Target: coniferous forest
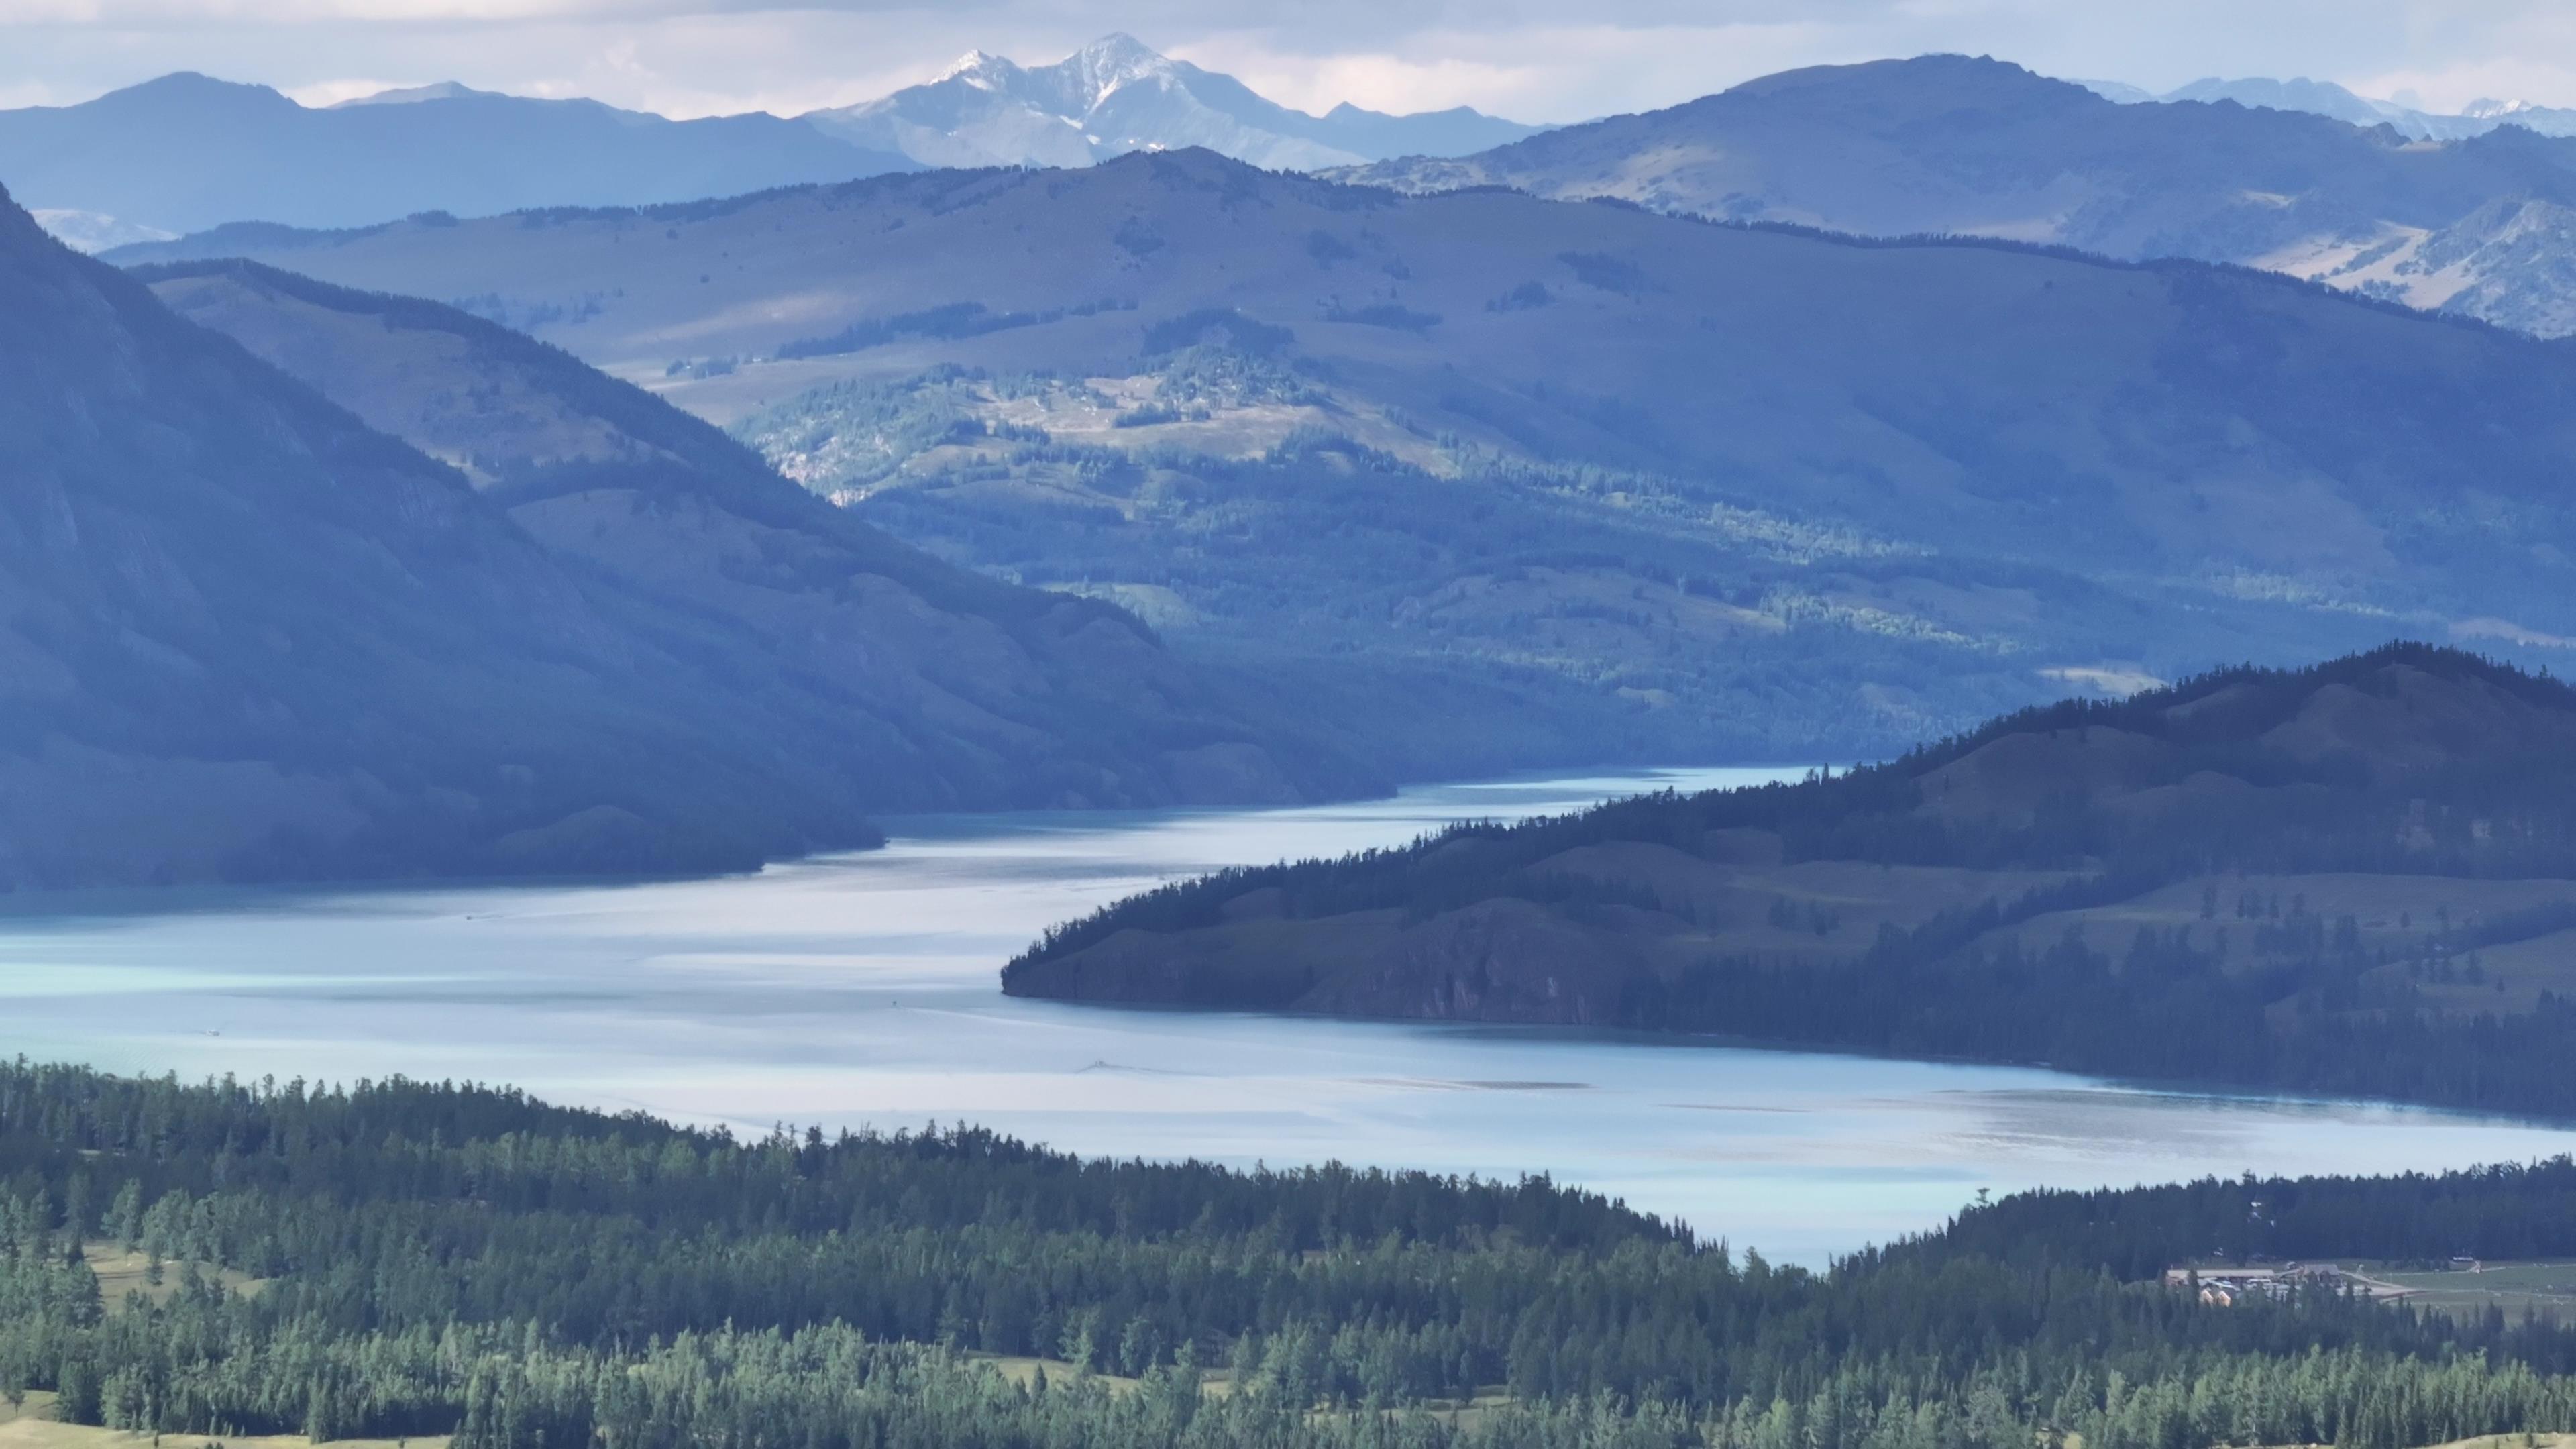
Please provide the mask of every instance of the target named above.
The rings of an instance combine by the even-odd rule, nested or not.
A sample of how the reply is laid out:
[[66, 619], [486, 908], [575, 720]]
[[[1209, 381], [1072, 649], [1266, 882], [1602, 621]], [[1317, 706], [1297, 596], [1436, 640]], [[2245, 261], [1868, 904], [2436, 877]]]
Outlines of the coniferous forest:
[[[1158, 887], [1056, 927], [1003, 969], [1005, 991], [1056, 998], [1358, 1015], [1519, 1021], [1725, 1036], [1776, 1044], [2036, 1064], [2096, 1075], [2414, 1102], [2557, 1119], [2576, 1118], [2576, 1079], [2562, 1065], [2576, 1028], [2564, 933], [2576, 922], [2576, 687], [2447, 648], [2402, 642], [2296, 671], [2232, 668], [2114, 701], [2076, 699], [2024, 711], [1876, 765], [1753, 787], [1637, 796], [1554, 819], [1460, 823], [1402, 848], [1218, 872]], [[2430, 904], [2468, 881], [2515, 881], [2517, 904], [2476, 915]], [[2520, 996], [2486, 969], [2481, 951], [2523, 946]], [[2402, 899], [2424, 892], [2420, 929]]]
[[[2408, 1259], [2576, 1251], [2576, 1163], [2391, 1180], [2217, 1183], [2109, 1194], [2034, 1194], [1966, 1208], [1949, 1228], [1808, 1272], [1542, 1178], [1507, 1184], [1333, 1167], [1244, 1173], [1201, 1164], [1081, 1161], [968, 1128], [834, 1138], [782, 1129], [758, 1141], [546, 1105], [506, 1090], [397, 1081], [351, 1087], [133, 1080], [22, 1062], [0, 1068], [0, 1390], [54, 1393], [59, 1418], [146, 1431], [360, 1437], [454, 1435], [460, 1449], [769, 1445], [879, 1449], [918, 1445], [1691, 1445], [1775, 1449], [2025, 1446], [2077, 1436], [2092, 1449], [2331, 1442], [2377, 1449], [2576, 1424], [2576, 1331], [2545, 1321], [2455, 1320], [2321, 1290], [2215, 1308], [2158, 1281], [2175, 1255], [2273, 1250]], [[81, 1250], [107, 1243], [148, 1254], [167, 1291], [106, 1303]], [[995, 1355], [1056, 1362], [1014, 1378]]]

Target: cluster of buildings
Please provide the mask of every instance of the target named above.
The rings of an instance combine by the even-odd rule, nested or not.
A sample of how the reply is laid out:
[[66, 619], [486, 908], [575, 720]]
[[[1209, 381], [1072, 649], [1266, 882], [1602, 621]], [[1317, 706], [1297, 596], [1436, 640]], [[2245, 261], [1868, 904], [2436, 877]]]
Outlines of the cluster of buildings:
[[2377, 1295], [2382, 1286], [2331, 1263], [2293, 1263], [2274, 1266], [2177, 1267], [2166, 1270], [2165, 1283], [2179, 1290], [2196, 1293], [2201, 1304], [2226, 1307], [2254, 1298], [2285, 1299], [2301, 1286], [2340, 1290], [2353, 1289]]

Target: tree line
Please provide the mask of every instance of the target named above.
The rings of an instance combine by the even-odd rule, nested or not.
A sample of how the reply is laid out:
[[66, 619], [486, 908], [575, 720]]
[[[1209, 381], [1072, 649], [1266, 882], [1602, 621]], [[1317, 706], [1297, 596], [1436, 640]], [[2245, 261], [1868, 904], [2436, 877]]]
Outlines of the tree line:
[[[1333, 1168], [1245, 1173], [1203, 1164], [1083, 1161], [964, 1127], [877, 1136], [780, 1131], [756, 1140], [550, 1106], [504, 1090], [398, 1081], [352, 1087], [132, 1080], [22, 1063], [0, 1066], [0, 1391], [52, 1391], [60, 1417], [145, 1431], [338, 1437], [456, 1434], [461, 1449], [637, 1449], [665, 1445], [1377, 1445], [2022, 1446], [2051, 1431], [2117, 1446], [2330, 1441], [2381, 1447], [2576, 1422], [2576, 1334], [2549, 1322], [2447, 1321], [2323, 1292], [2220, 1311], [2139, 1279], [2182, 1246], [2223, 1243], [2251, 1185], [2204, 1184], [2127, 1197], [2036, 1195], [1969, 1210], [1948, 1229], [1815, 1271], [1778, 1266], [1575, 1188]], [[2564, 1237], [2576, 1165], [2522, 1171], [2261, 1188], [2286, 1227], [2268, 1245], [2345, 1242], [2445, 1255], [2464, 1242], [2549, 1246]], [[104, 1240], [147, 1255], [161, 1288], [107, 1304], [80, 1252]], [[1055, 1360], [1056, 1379], [1013, 1382], [993, 1355]]]

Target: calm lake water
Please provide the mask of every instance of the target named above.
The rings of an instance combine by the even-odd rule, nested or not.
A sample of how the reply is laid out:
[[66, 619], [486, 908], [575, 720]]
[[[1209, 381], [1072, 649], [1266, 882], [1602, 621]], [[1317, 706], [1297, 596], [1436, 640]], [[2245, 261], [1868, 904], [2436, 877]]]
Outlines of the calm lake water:
[[2047, 1072], [1737, 1049], [1546, 1032], [1117, 1010], [1006, 1000], [996, 968], [1046, 926], [1148, 884], [1215, 866], [1397, 843], [1445, 820], [1555, 812], [1611, 795], [1771, 778], [1761, 771], [1702, 771], [1426, 788], [1384, 802], [1273, 812], [963, 817], [896, 822], [890, 849], [781, 866], [752, 877], [629, 886], [156, 896], [151, 914], [109, 897], [54, 915], [0, 915], [0, 1052], [141, 1072], [348, 1079], [389, 1074], [512, 1082], [548, 1097], [759, 1131], [778, 1123], [896, 1127], [968, 1119], [1077, 1152], [1288, 1164], [1327, 1159], [1495, 1175], [1548, 1171], [1787, 1260], [1808, 1261], [1939, 1222], [1982, 1187], [2086, 1186], [2260, 1171], [2383, 1172], [2521, 1159], [2576, 1149], [2576, 1133], [2378, 1106], [2218, 1098], [2137, 1090]]

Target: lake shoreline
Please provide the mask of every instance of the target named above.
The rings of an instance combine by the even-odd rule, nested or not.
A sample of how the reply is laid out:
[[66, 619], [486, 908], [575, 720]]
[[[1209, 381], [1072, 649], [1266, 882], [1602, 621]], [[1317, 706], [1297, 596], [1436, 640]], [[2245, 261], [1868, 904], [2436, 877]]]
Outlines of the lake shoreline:
[[1049, 925], [1163, 881], [1236, 864], [1397, 844], [1451, 820], [1562, 813], [1605, 795], [1750, 783], [1774, 771], [1699, 772], [1437, 786], [1385, 801], [1257, 812], [1136, 813], [1079, 820], [928, 817], [882, 850], [810, 859], [748, 875], [612, 886], [225, 891], [197, 912], [41, 917], [0, 913], [0, 1053], [158, 1076], [511, 1082], [544, 1099], [762, 1135], [778, 1123], [886, 1131], [965, 1121], [1083, 1156], [1284, 1165], [1327, 1161], [1507, 1179], [1542, 1172], [1788, 1261], [1813, 1263], [1945, 1222], [1977, 1189], [2084, 1188], [2262, 1172], [2380, 1173], [2531, 1159], [2576, 1149], [2576, 1134], [2397, 1107], [2166, 1095], [2039, 1069], [1790, 1051], [1654, 1033], [1583, 1041], [1558, 1029], [1106, 1009], [1000, 996], [995, 970]]
[[2576, 1132], [2576, 1117], [2486, 1111], [2404, 1099], [2330, 1095], [2261, 1089], [2222, 1081], [2101, 1075], [2067, 1069], [2048, 1063], [1973, 1056], [1873, 1051], [1843, 1044], [1794, 1042], [1714, 1033], [1422, 1017], [1367, 1016], [1289, 1010], [1265, 1011], [1183, 1003], [1054, 997], [1032, 998], [1070, 1009], [1151, 1015], [1220, 1016], [1257, 1020], [1308, 1021], [1399, 1026], [1541, 1041], [1557, 1040], [1643, 1049], [1744, 1051], [1874, 1062], [1991, 1068], [2039, 1072], [2131, 1093], [2191, 1101], [2215, 1101], [2323, 1109], [2389, 1109], [2438, 1115], [2466, 1122], [2521, 1126]]

